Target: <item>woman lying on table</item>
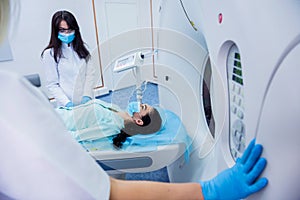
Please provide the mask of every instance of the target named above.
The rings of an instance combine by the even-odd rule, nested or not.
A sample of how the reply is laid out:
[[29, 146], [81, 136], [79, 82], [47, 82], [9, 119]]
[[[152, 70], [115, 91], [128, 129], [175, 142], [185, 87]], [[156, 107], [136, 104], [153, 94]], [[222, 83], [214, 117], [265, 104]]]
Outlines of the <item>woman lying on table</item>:
[[113, 143], [116, 148], [121, 148], [123, 143], [127, 137], [139, 134], [149, 134], [157, 132], [161, 127], [161, 123], [162, 121], [159, 112], [151, 106], [147, 104], [139, 104], [136, 102], [129, 103], [126, 111], [121, 110], [118, 106], [107, 103], [98, 99], [83, 104], [72, 108], [61, 107], [56, 110], [66, 126], [73, 136], [78, 142], [83, 141], [91, 141], [115, 135]]

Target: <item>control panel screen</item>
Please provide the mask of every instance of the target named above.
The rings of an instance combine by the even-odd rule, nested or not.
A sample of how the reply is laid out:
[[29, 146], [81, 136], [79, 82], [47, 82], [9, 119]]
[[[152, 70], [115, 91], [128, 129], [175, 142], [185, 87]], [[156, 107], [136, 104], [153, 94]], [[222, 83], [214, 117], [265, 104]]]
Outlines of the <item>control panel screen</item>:
[[130, 55], [125, 57], [123, 57], [116, 61], [114, 68], [114, 72], [117, 72], [125, 70], [130, 68], [135, 67], [135, 54]]
[[227, 71], [229, 99], [229, 104], [230, 111], [229, 117], [230, 121], [229, 140], [229, 144], [230, 152], [234, 160], [241, 156], [245, 148], [245, 140], [246, 132], [245, 134], [244, 113], [244, 84], [242, 67], [241, 56], [238, 48], [236, 45], [232, 45], [228, 52], [227, 61]]

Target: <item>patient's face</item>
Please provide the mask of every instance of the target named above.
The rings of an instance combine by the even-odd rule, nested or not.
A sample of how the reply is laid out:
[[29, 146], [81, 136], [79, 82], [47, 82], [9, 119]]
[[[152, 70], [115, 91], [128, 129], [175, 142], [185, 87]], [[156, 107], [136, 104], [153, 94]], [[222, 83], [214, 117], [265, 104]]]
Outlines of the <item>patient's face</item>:
[[150, 113], [153, 109], [153, 107], [147, 104], [140, 104], [140, 112], [134, 113], [132, 117], [126, 112], [119, 112], [118, 114], [125, 119], [132, 121], [134, 117], [136, 119], [140, 119], [144, 116]]
[[153, 107], [147, 104], [140, 104], [140, 112], [139, 113], [140, 117], [142, 117], [150, 113], [153, 108]]
[[[143, 134], [148, 134], [156, 132], [161, 128], [161, 119], [157, 110], [147, 104], [144, 104], [140, 105], [140, 112], [135, 113], [132, 117], [126, 112], [124, 112], [128, 118], [124, 118], [124, 126], [123, 131], [130, 135]], [[149, 118], [144, 118], [145, 115], [149, 115], [150, 119], [149, 121]], [[145, 120], [145, 125], [143, 119]]]

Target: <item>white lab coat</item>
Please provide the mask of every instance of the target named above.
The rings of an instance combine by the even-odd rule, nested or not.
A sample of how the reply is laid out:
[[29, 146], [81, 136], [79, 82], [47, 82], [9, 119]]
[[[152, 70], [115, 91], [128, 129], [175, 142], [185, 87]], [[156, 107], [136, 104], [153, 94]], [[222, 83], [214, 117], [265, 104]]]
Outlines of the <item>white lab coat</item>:
[[42, 61], [43, 61], [43, 68], [45, 69], [46, 81], [46, 86], [48, 90], [50, 99], [51, 97], [55, 98], [57, 106], [65, 106], [68, 102], [72, 102], [76, 105], [80, 104], [82, 96], [88, 96], [93, 98], [93, 89], [95, 86], [95, 76], [96, 70], [94, 65], [93, 67], [91, 60], [86, 64], [85, 59], [80, 59], [76, 52], [73, 49], [72, 45], [68, 46], [68, 45], [62, 42], [62, 58], [58, 60], [58, 63], [55, 62], [53, 55], [53, 49], [47, 49], [44, 53]]
[[109, 199], [110, 187], [109, 177], [70, 135], [65, 128], [64, 125], [44, 94], [30, 84], [27, 80], [9, 72], [0, 71], [0, 89], [1, 93], [0, 104], [0, 180], [0, 199], [8, 199], [53, 200], [100, 199], [102, 200]]

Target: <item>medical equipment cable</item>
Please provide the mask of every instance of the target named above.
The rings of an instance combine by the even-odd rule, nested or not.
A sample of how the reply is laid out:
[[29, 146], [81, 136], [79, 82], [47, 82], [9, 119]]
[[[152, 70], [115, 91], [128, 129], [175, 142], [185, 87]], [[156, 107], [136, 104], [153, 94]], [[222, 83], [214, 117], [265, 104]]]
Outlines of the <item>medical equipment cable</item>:
[[[141, 92], [140, 90], [141, 94], [141, 99], [143, 97], [143, 93], [146, 91], [147, 87], [147, 81], [143, 81], [140, 85]], [[134, 77], [137, 78], [136, 71], [134, 69], [136, 68], [133, 68], [132, 71]], [[135, 91], [137, 93], [138, 88], [137, 88], [133, 91], [132, 96]], [[144, 89], [142, 89], [142, 87], [144, 84]], [[143, 101], [139, 102], [139, 103], [143, 103], [141, 102]]]
[[141, 89], [142, 85], [141, 75], [141, 71], [140, 66], [135, 67], [134, 69], [136, 73], [136, 94], [137, 102], [141, 104], [142, 104], [142, 93]]
[[[150, 0], [150, 11], [151, 27], [151, 49], [153, 53], [154, 51], [154, 36], [153, 21], [153, 11], [152, 4], [152, 0]], [[153, 54], [152, 56], [152, 61], [153, 77], [156, 78], [157, 78], [155, 67], [155, 58]]]
[[98, 34], [98, 29], [97, 22], [96, 18], [97, 19], [96, 15], [95, 4], [94, 0], [92, 0], [93, 13], [94, 21], [95, 30], [96, 34], [96, 38], [97, 50], [99, 62], [100, 71], [101, 85], [96, 87], [95, 89], [99, 88], [103, 88], [104, 86], [103, 70], [102, 65], [101, 59], [100, 44]]
[[198, 31], [196, 27], [194, 22], [192, 21], [188, 15], [188, 14], [185, 8], [184, 7], [182, 0], [179, 0], [182, 8], [186, 17], [190, 24], [196, 32], [197, 31]]

